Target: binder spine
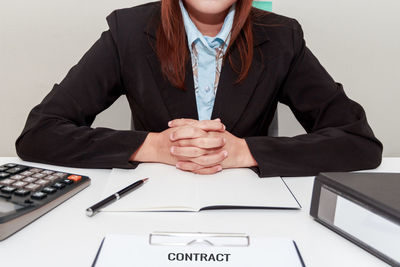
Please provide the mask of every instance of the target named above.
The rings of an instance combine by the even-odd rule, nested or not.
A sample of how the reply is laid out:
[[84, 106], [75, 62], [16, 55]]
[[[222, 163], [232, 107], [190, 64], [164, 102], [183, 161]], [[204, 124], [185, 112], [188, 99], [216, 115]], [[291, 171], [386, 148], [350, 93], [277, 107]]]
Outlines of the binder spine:
[[318, 216], [318, 211], [320, 196], [322, 184], [320, 180], [319, 180], [317, 176], [314, 181], [312, 196], [310, 211], [310, 215], [314, 218], [317, 218]]

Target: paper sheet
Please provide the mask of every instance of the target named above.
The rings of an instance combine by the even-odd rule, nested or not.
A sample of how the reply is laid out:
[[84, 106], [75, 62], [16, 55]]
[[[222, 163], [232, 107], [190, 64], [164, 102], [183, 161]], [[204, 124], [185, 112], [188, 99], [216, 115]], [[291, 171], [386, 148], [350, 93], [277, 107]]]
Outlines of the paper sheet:
[[250, 247], [221, 247], [199, 246], [154, 246], [149, 244], [148, 240], [148, 236], [122, 235], [108, 235], [105, 239], [97, 260], [95, 267], [106, 267], [117, 266], [121, 267], [136, 266], [146, 267], [205, 266], [256, 267], [270, 266], [279, 267], [292, 267], [303, 266], [300, 257], [292, 240], [283, 238], [250, 238]]

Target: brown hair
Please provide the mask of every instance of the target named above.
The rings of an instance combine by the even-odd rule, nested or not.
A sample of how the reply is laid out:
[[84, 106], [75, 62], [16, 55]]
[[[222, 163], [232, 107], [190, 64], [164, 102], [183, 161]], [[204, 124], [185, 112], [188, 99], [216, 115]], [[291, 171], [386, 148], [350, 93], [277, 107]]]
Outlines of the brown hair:
[[[182, 16], [178, 0], [161, 0], [161, 22], [157, 34], [157, 40], [156, 51], [161, 64], [162, 72], [169, 81], [176, 87], [184, 90], [185, 70], [186, 63], [189, 58], [186, 35]], [[232, 27], [230, 41], [224, 59], [229, 55], [229, 60], [233, 68], [239, 75], [237, 81], [239, 83], [245, 79], [250, 68], [253, 56], [253, 42], [252, 25], [250, 13], [252, 5], [252, 0], [238, 0], [236, 3], [235, 15]], [[236, 45], [240, 56], [241, 63], [239, 68], [233, 64], [229, 52], [234, 44]]]

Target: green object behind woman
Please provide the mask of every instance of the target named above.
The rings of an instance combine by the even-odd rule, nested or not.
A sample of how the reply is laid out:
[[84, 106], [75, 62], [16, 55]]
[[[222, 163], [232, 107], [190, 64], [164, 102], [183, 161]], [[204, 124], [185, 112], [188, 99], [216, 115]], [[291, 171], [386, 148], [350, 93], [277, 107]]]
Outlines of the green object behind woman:
[[272, 2], [270, 1], [253, 1], [253, 7], [267, 11], [272, 11]]

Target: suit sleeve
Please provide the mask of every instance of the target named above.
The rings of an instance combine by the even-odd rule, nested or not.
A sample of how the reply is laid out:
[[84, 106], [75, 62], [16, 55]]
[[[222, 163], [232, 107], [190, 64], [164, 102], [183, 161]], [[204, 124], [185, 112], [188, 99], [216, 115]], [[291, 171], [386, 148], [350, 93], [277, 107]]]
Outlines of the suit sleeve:
[[52, 90], [39, 105], [33, 108], [28, 117], [24, 130], [16, 142], [17, 154], [24, 160], [75, 167], [104, 168], [135, 168], [137, 163], [128, 162], [131, 154], [138, 149], [149, 132], [133, 131], [121, 131], [105, 128], [90, 128], [97, 114], [108, 108], [116, 99], [125, 93], [122, 83], [120, 62], [117, 38], [117, 21], [115, 12], [108, 17], [110, 29], [102, 34], [100, 38], [71, 70], [60, 84], [56, 84]]
[[254, 168], [260, 177], [281, 176], [305, 176], [314, 175], [323, 171], [349, 171], [374, 168], [380, 165], [383, 146], [375, 137], [369, 125], [363, 108], [358, 104], [347, 97], [341, 84], [336, 83], [320, 64], [305, 44], [301, 26], [294, 20], [293, 33], [293, 41], [294, 57], [287, 75], [279, 94], [279, 101], [289, 106], [297, 119], [306, 130], [307, 134], [291, 137], [273, 137], [261, 136], [247, 137], [246, 141], [253, 156], [259, 165]]

